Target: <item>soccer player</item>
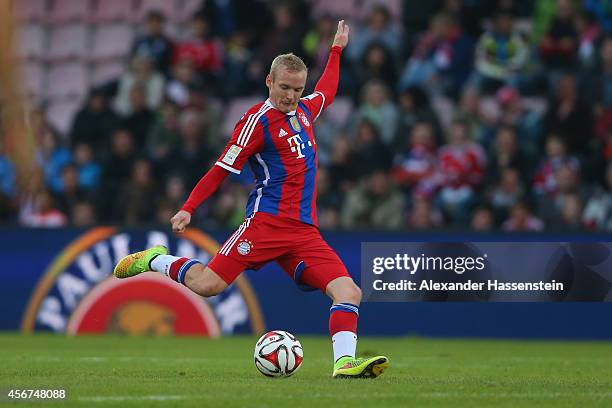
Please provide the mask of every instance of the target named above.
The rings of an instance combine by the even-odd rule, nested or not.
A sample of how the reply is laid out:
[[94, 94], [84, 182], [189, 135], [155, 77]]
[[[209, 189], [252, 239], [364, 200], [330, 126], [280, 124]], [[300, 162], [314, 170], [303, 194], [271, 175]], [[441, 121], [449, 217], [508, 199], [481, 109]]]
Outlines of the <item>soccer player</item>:
[[302, 98], [307, 76], [307, 68], [300, 58], [292, 54], [281, 54], [273, 60], [266, 82], [270, 98], [251, 107], [239, 121], [228, 144], [216, 163], [196, 185], [183, 207], [170, 219], [173, 231], [181, 233], [190, 222], [192, 213], [200, 204], [214, 193], [229, 173], [239, 174], [245, 163], [249, 162], [257, 183], [248, 200], [245, 221], [224, 244], [206, 267], [198, 260], [171, 256], [165, 247], [159, 246], [126, 256], [115, 266], [114, 275], [119, 278], [127, 278], [149, 270], [159, 272], [186, 286], [197, 294], [207, 297], [219, 294], [246, 269], [258, 269], [274, 259], [300, 287], [318, 289], [332, 298], [329, 321], [329, 330], [332, 337], [334, 359], [333, 378], [360, 378], [377, 377], [389, 364], [386, 356], [355, 359], [357, 323], [361, 293], [338, 256], [323, 239], [317, 226], [316, 205], [317, 147], [312, 126], [324, 109], [332, 103], [338, 87], [340, 57], [349, 40], [349, 28], [342, 19], [338, 25], [326, 68], [312, 94]]

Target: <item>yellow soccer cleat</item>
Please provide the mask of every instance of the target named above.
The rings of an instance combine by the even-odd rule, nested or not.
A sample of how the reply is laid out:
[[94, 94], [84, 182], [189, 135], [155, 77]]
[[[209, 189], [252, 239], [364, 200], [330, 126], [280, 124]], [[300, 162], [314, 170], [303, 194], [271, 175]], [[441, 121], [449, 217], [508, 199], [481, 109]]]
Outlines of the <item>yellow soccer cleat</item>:
[[121, 259], [114, 269], [113, 273], [116, 278], [124, 278], [131, 277], [150, 270], [149, 263], [155, 256], [168, 254], [168, 249], [164, 246], [156, 246], [146, 250], [131, 254]]
[[333, 378], [375, 378], [384, 372], [385, 369], [389, 367], [389, 361], [387, 357], [383, 356], [379, 356], [368, 358], [357, 359], [347, 356], [339, 359], [334, 365]]

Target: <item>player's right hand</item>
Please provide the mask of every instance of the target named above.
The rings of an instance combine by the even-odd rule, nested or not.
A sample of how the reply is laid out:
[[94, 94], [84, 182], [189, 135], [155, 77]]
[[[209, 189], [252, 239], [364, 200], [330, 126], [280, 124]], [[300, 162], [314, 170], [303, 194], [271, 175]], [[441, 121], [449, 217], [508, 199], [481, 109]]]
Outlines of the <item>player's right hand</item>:
[[184, 210], [179, 210], [170, 220], [172, 227], [173, 232], [178, 232], [180, 233], [184, 232], [186, 226], [190, 223], [191, 219], [191, 214]]

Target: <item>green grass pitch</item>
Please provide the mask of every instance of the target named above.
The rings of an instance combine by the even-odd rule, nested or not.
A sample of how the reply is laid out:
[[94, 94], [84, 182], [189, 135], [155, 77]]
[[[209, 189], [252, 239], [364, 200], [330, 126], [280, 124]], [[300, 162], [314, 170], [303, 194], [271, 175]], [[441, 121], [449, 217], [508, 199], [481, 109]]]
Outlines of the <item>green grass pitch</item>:
[[268, 379], [255, 370], [252, 354], [256, 337], [236, 337], [213, 340], [198, 338], [117, 337], [113, 336], [68, 338], [64, 336], [0, 334], [0, 387], [5, 394], [8, 389], [67, 388], [68, 399], [60, 402], [8, 402], [5, 396], [0, 397], [0, 405], [26, 406], [145, 407], [315, 407], [420, 407], [441, 406], [464, 407], [486, 406], [505, 407], [545, 406], [558, 407], [612, 407], [612, 343], [478, 340], [450, 340], [411, 338], [360, 338], [359, 352], [370, 354], [385, 353], [390, 359], [391, 367], [376, 380], [332, 380], [331, 375], [331, 351], [329, 338], [300, 336], [305, 355], [303, 365], [295, 376], [282, 379]]

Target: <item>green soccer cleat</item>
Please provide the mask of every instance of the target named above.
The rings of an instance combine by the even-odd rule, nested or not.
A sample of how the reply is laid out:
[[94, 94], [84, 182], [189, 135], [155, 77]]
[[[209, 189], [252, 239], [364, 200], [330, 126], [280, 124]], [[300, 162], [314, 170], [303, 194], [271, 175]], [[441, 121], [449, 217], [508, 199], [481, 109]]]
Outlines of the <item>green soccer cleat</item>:
[[114, 269], [113, 273], [116, 278], [128, 278], [150, 270], [149, 264], [153, 257], [160, 255], [168, 255], [168, 249], [164, 246], [156, 246], [146, 250], [131, 254], [121, 259]]
[[375, 357], [358, 359], [347, 356], [339, 359], [334, 365], [333, 378], [377, 378], [389, 365], [388, 357], [383, 356], [377, 356]]

